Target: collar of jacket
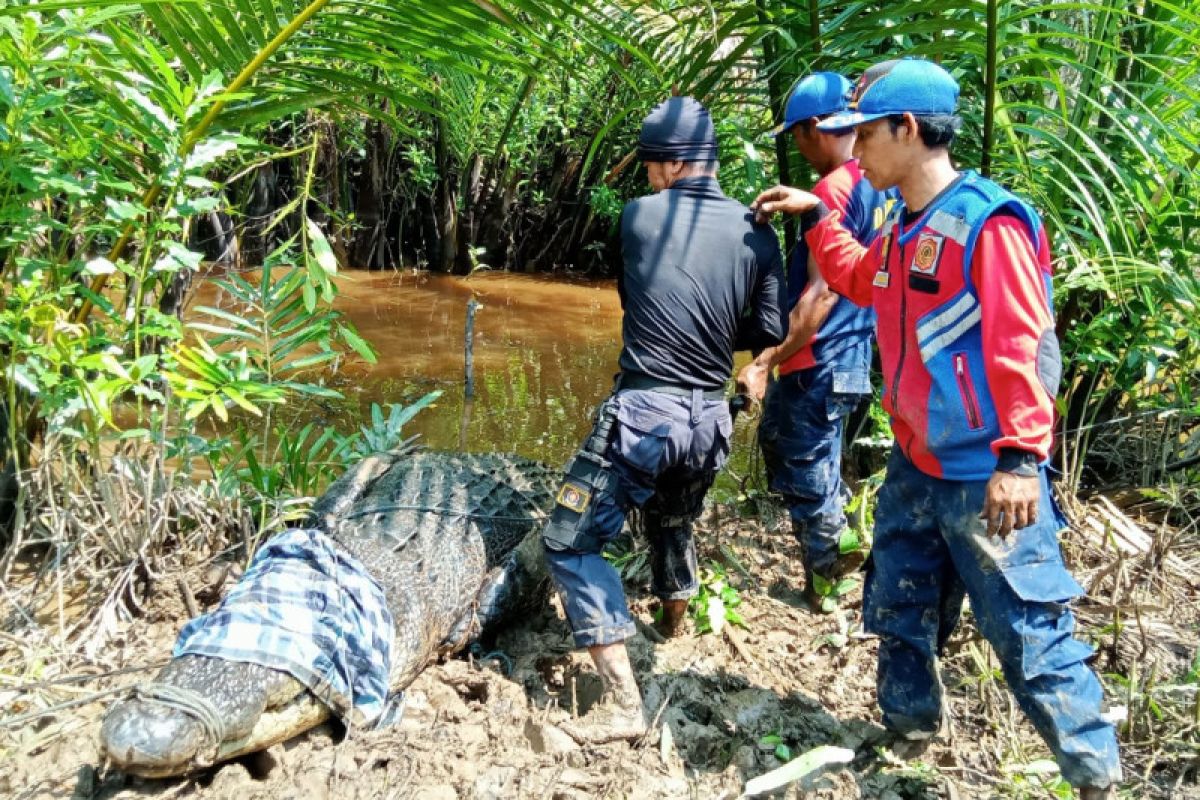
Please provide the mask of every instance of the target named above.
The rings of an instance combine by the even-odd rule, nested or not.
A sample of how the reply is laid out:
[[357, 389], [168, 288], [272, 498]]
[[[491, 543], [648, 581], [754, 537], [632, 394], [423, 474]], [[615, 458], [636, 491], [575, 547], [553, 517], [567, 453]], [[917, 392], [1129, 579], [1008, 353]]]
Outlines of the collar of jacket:
[[717, 178], [712, 176], [689, 176], [677, 180], [664, 191], [678, 191], [691, 196], [716, 199], [725, 198]]

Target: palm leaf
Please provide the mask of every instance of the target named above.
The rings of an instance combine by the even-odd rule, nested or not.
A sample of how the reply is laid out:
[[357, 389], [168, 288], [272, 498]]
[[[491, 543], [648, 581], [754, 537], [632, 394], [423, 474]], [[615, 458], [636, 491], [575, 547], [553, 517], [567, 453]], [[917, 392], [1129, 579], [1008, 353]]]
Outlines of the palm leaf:
[[[613, 62], [612, 46], [622, 48], [653, 70], [658, 65], [605, 19], [612, 8], [591, 3], [569, 4], [552, 0], [514, 0], [510, 3], [460, 0], [441, 2], [384, 3], [367, 0], [312, 0], [301, 7], [286, 0], [217, 0], [169, 2], [151, 0], [114, 6], [105, 0], [55, 1], [17, 4], [0, 9], [0, 16], [68, 9], [106, 9], [105, 18], [89, 18], [91, 24], [101, 24], [116, 51], [145, 74], [156, 74], [166, 59], [147, 57], [140, 26], [147, 20], [178, 61], [190, 84], [197, 85], [213, 74], [231, 76], [198, 119], [177, 120], [185, 125], [173, 158], [183, 160], [213, 129], [233, 129], [251, 119], [273, 118], [316, 103], [359, 102], [364, 95], [386, 97], [396, 106], [432, 111], [421, 98], [430, 88], [426, 79], [409, 64], [443, 61], [460, 69], [473, 60], [528, 70], [532, 61], [519, 57], [534, 48], [551, 60], [565, 60], [573, 43], [581, 41], [601, 59]], [[124, 114], [124, 122], [152, 142], [163, 141], [143, 115], [117, 102], [116, 113]], [[165, 166], [145, 185], [141, 205], [152, 208], [164, 190]], [[133, 237], [137, 222], [131, 221], [108, 254], [111, 261], [120, 257]], [[370, 66], [379, 69], [378, 80], [365, 80], [359, 69]], [[557, 41], [551, 31], [570, 28], [576, 35]], [[108, 276], [98, 276], [91, 288], [98, 295]], [[87, 302], [77, 316], [82, 319], [91, 309]], [[101, 59], [107, 46], [98, 48]]]

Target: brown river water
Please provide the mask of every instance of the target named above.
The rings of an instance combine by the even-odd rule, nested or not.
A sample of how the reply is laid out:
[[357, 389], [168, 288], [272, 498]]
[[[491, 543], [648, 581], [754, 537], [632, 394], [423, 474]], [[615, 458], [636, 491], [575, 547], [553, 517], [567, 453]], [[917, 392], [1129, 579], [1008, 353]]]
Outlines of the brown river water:
[[[380, 354], [374, 367], [351, 366], [342, 377], [353, 377], [346, 385], [334, 385], [365, 415], [371, 403], [410, 402], [433, 388], [443, 392], [435, 406], [421, 411], [406, 428], [430, 447], [474, 451], [509, 451], [554, 463], [563, 463], [588, 429], [591, 411], [610, 390], [619, 352], [621, 312], [614, 281], [588, 282], [499, 273], [460, 277], [408, 272], [385, 273], [351, 272], [341, 273], [337, 306]], [[471, 298], [482, 305], [475, 317], [473, 350], [475, 395], [471, 404], [464, 400], [464, 346], [467, 305]]]
[[[378, 351], [378, 364], [370, 365], [355, 356], [332, 377], [329, 385], [345, 395], [345, 400], [298, 404], [277, 413], [279, 419], [332, 426], [347, 434], [369, 419], [371, 403], [411, 403], [430, 391], [441, 390], [441, 397], [404, 426], [405, 435], [418, 434], [420, 443], [436, 449], [510, 452], [562, 466], [576, 450], [589, 429], [594, 411], [611, 389], [620, 349], [621, 310], [615, 282], [494, 272], [462, 277], [409, 271], [387, 272], [344, 270], [336, 278], [339, 294], [334, 305]], [[475, 394], [471, 403], [464, 398], [464, 346], [467, 303], [472, 299], [481, 304], [475, 315], [473, 354]], [[224, 304], [210, 283], [199, 291], [198, 304]], [[749, 441], [748, 424], [740, 423], [737, 440]], [[744, 461], [748, 447], [735, 447], [734, 462]]]

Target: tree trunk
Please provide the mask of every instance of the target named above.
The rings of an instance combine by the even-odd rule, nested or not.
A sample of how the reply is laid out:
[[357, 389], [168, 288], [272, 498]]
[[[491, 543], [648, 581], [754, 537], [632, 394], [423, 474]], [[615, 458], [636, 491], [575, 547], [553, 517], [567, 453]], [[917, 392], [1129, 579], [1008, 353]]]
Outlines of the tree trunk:
[[272, 202], [274, 193], [275, 173], [274, 162], [267, 162], [253, 173], [250, 179], [249, 198], [245, 204], [246, 212], [246, 220], [241, 237], [243, 255], [248, 264], [261, 265], [270, 249], [267, 240], [266, 226], [275, 208]]
[[430, 266], [438, 272], [450, 273], [454, 272], [458, 257], [458, 219], [457, 200], [448, 143], [448, 127], [444, 116], [438, 114], [434, 120], [435, 130], [434, 145], [436, 170], [439, 177], [435, 188], [433, 207], [436, 238]]
[[[788, 87], [782, 81], [776, 62], [778, 55], [776, 47], [776, 34], [772, 33], [764, 37], [762, 43], [764, 63], [768, 70], [768, 90], [772, 116], [777, 126], [782, 122], [787, 98]], [[787, 136], [776, 136], [774, 141], [779, 180], [782, 185], [790, 185], [791, 181]], [[810, 43], [819, 59], [821, 48], [818, 3], [809, 2]], [[784, 254], [790, 253], [796, 242], [797, 233], [795, 219], [790, 215], [784, 215]], [[756, 0], [758, 20], [765, 25], [771, 19], [769, 0]]]
[[383, 211], [381, 202], [384, 190], [384, 179], [390, 142], [387, 132], [379, 121], [373, 120], [368, 123], [366, 142], [366, 158], [355, 182], [354, 193], [354, 210], [357, 227], [354, 231], [349, 245], [350, 265], [355, 267], [376, 268], [385, 267], [387, 216]]

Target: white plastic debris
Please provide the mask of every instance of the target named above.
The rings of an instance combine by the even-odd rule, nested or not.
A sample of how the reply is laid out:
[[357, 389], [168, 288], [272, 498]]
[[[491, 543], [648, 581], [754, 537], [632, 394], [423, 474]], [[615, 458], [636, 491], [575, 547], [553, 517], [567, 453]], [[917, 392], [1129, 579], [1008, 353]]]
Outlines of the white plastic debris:
[[823, 745], [806, 752], [773, 771], [756, 777], [747, 782], [744, 788], [742, 797], [750, 797], [766, 793], [810, 776], [830, 766], [850, 763], [855, 758], [855, 751], [845, 748]]

